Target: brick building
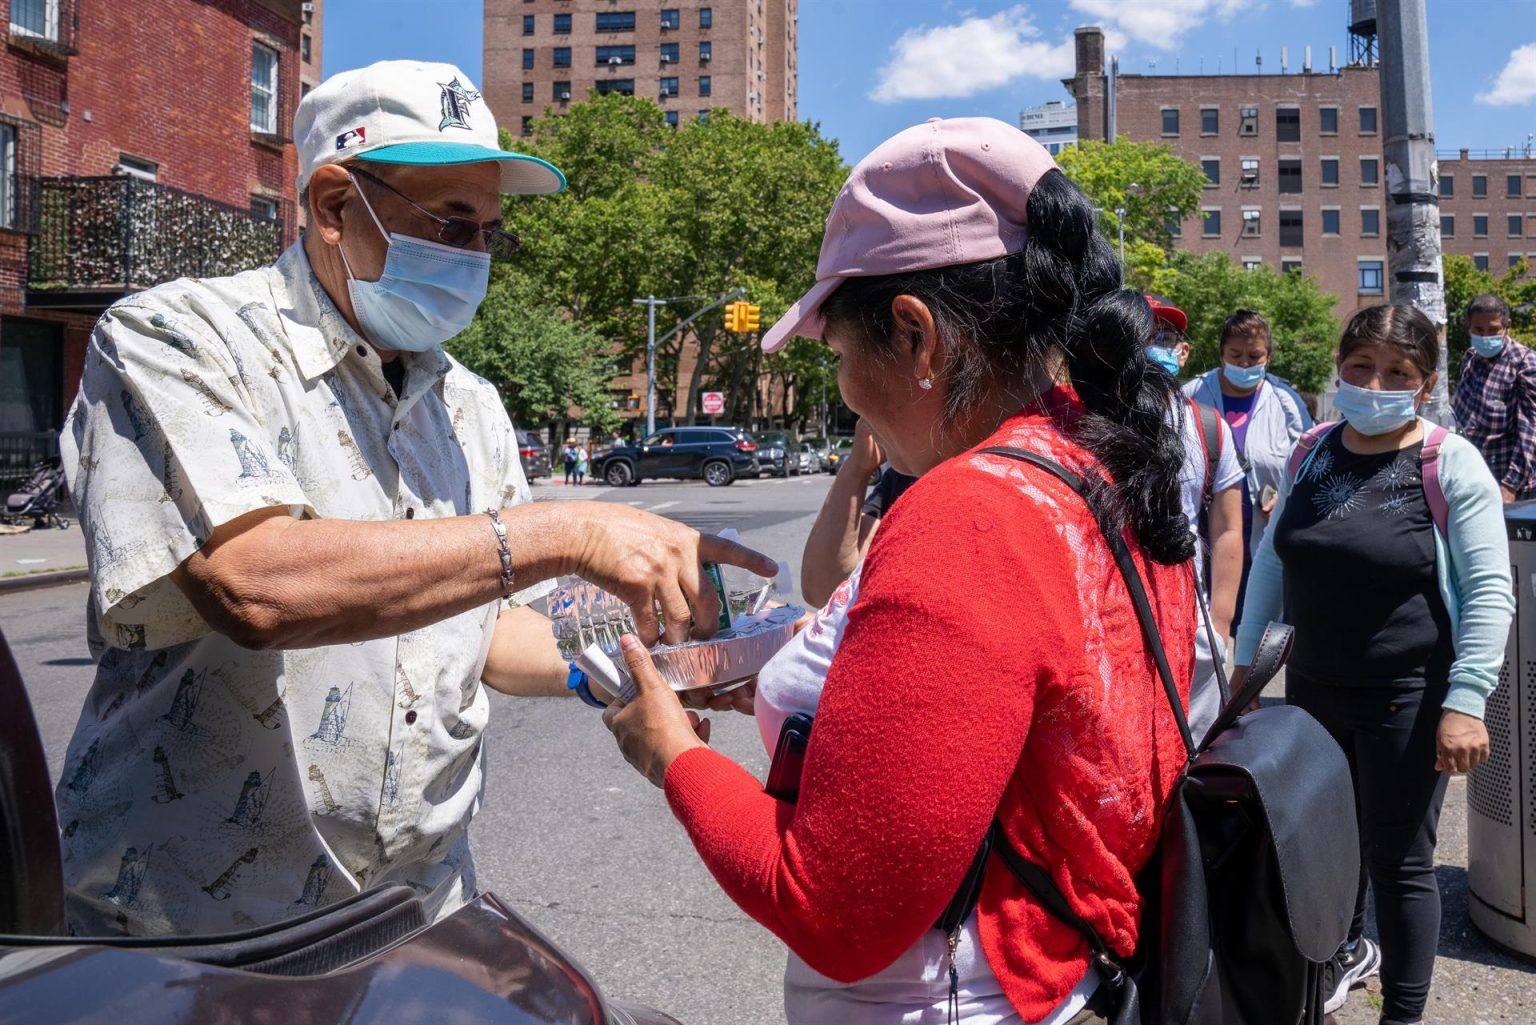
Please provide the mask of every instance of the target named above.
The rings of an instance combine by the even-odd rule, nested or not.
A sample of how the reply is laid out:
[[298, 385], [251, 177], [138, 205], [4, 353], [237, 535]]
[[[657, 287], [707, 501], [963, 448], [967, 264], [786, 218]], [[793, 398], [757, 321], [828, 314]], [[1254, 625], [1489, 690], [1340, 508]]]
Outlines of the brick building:
[[797, 115], [797, 0], [717, 0], [704, 4], [674, 0], [484, 0], [484, 92], [499, 124], [511, 131], [526, 130], [532, 119], [585, 99], [594, 90], [655, 98], [672, 124], [706, 117], [713, 108], [762, 121], [794, 120]]
[[301, 98], [322, 81], [322, 46], [323, 0], [309, 0], [300, 4], [302, 23], [299, 54], [300, 60]]
[[1474, 152], [1462, 148], [1459, 152], [1439, 154], [1439, 195], [1442, 243], [1445, 253], [1472, 257], [1479, 267], [1499, 275], [1524, 260], [1536, 268], [1536, 159], [1528, 149]]
[[302, 13], [299, 0], [123, 0], [87, 4], [72, 0], [8, 0], [5, 47], [0, 52], [0, 477], [13, 477], [39, 456], [56, 452], [56, 433], [78, 384], [91, 325], [108, 304], [130, 292], [185, 275], [230, 273], [271, 260], [294, 235], [296, 158], [288, 137], [298, 94]]

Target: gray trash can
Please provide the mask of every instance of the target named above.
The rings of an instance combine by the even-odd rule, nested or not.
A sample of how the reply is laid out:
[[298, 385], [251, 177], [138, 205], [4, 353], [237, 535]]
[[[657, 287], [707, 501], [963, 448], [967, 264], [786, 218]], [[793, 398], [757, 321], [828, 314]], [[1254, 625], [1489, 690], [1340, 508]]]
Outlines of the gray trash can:
[[1489, 699], [1485, 719], [1491, 742], [1491, 758], [1468, 777], [1468, 833], [1470, 916], [1476, 927], [1496, 943], [1526, 956], [1536, 957], [1536, 502], [1522, 502], [1506, 509], [1506, 523], [1517, 603], [1517, 610], [1497, 688]]

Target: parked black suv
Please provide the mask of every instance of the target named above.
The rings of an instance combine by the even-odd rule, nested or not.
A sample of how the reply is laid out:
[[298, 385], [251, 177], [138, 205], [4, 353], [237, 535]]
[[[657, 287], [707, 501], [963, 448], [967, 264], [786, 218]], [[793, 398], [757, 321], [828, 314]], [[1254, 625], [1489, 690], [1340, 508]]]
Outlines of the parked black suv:
[[755, 436], [759, 447], [758, 457], [763, 472], [781, 477], [799, 474], [798, 448], [789, 434], [781, 431], [761, 432]]
[[712, 427], [677, 427], [660, 431], [636, 444], [616, 446], [599, 457], [593, 471], [612, 486], [619, 487], [639, 484], [642, 480], [652, 478], [702, 478], [711, 486], [729, 486], [738, 476], [756, 477], [760, 471], [757, 456], [758, 446], [750, 434], [738, 428]]

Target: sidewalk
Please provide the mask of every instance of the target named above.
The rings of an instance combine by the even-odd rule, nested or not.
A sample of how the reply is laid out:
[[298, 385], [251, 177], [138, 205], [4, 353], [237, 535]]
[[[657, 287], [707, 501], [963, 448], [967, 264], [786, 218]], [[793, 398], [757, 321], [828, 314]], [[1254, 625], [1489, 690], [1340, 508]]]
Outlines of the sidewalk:
[[68, 529], [37, 529], [22, 533], [0, 533], [0, 585], [21, 578], [76, 570], [83, 575], [87, 565], [84, 537], [71, 510], [61, 510], [61, 514], [73, 521]]

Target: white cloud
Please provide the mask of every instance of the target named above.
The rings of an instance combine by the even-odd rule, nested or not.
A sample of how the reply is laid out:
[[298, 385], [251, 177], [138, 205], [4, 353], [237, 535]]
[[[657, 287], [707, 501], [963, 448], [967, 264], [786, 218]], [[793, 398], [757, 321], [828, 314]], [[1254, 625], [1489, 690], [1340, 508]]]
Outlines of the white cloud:
[[1492, 105], [1513, 105], [1527, 103], [1536, 97], [1536, 42], [1518, 47], [1513, 50], [1506, 65], [1500, 73], [1492, 89], [1475, 96], [1477, 102]]
[[878, 102], [889, 103], [911, 100], [962, 98], [993, 89], [1023, 76], [1058, 80], [1074, 73], [1074, 44], [1070, 38], [1056, 45], [1044, 40], [1030, 18], [1026, 8], [1018, 6], [987, 17], [970, 16], [955, 24], [910, 29], [893, 44], [890, 58], [881, 71], [869, 98]]
[[1198, 27], [1213, 18], [1223, 21], [1228, 20], [1248, 6], [1248, 0], [1125, 0], [1070, 0], [1072, 8], [1124, 33], [1131, 38], [1163, 50], [1173, 50], [1183, 34]]

